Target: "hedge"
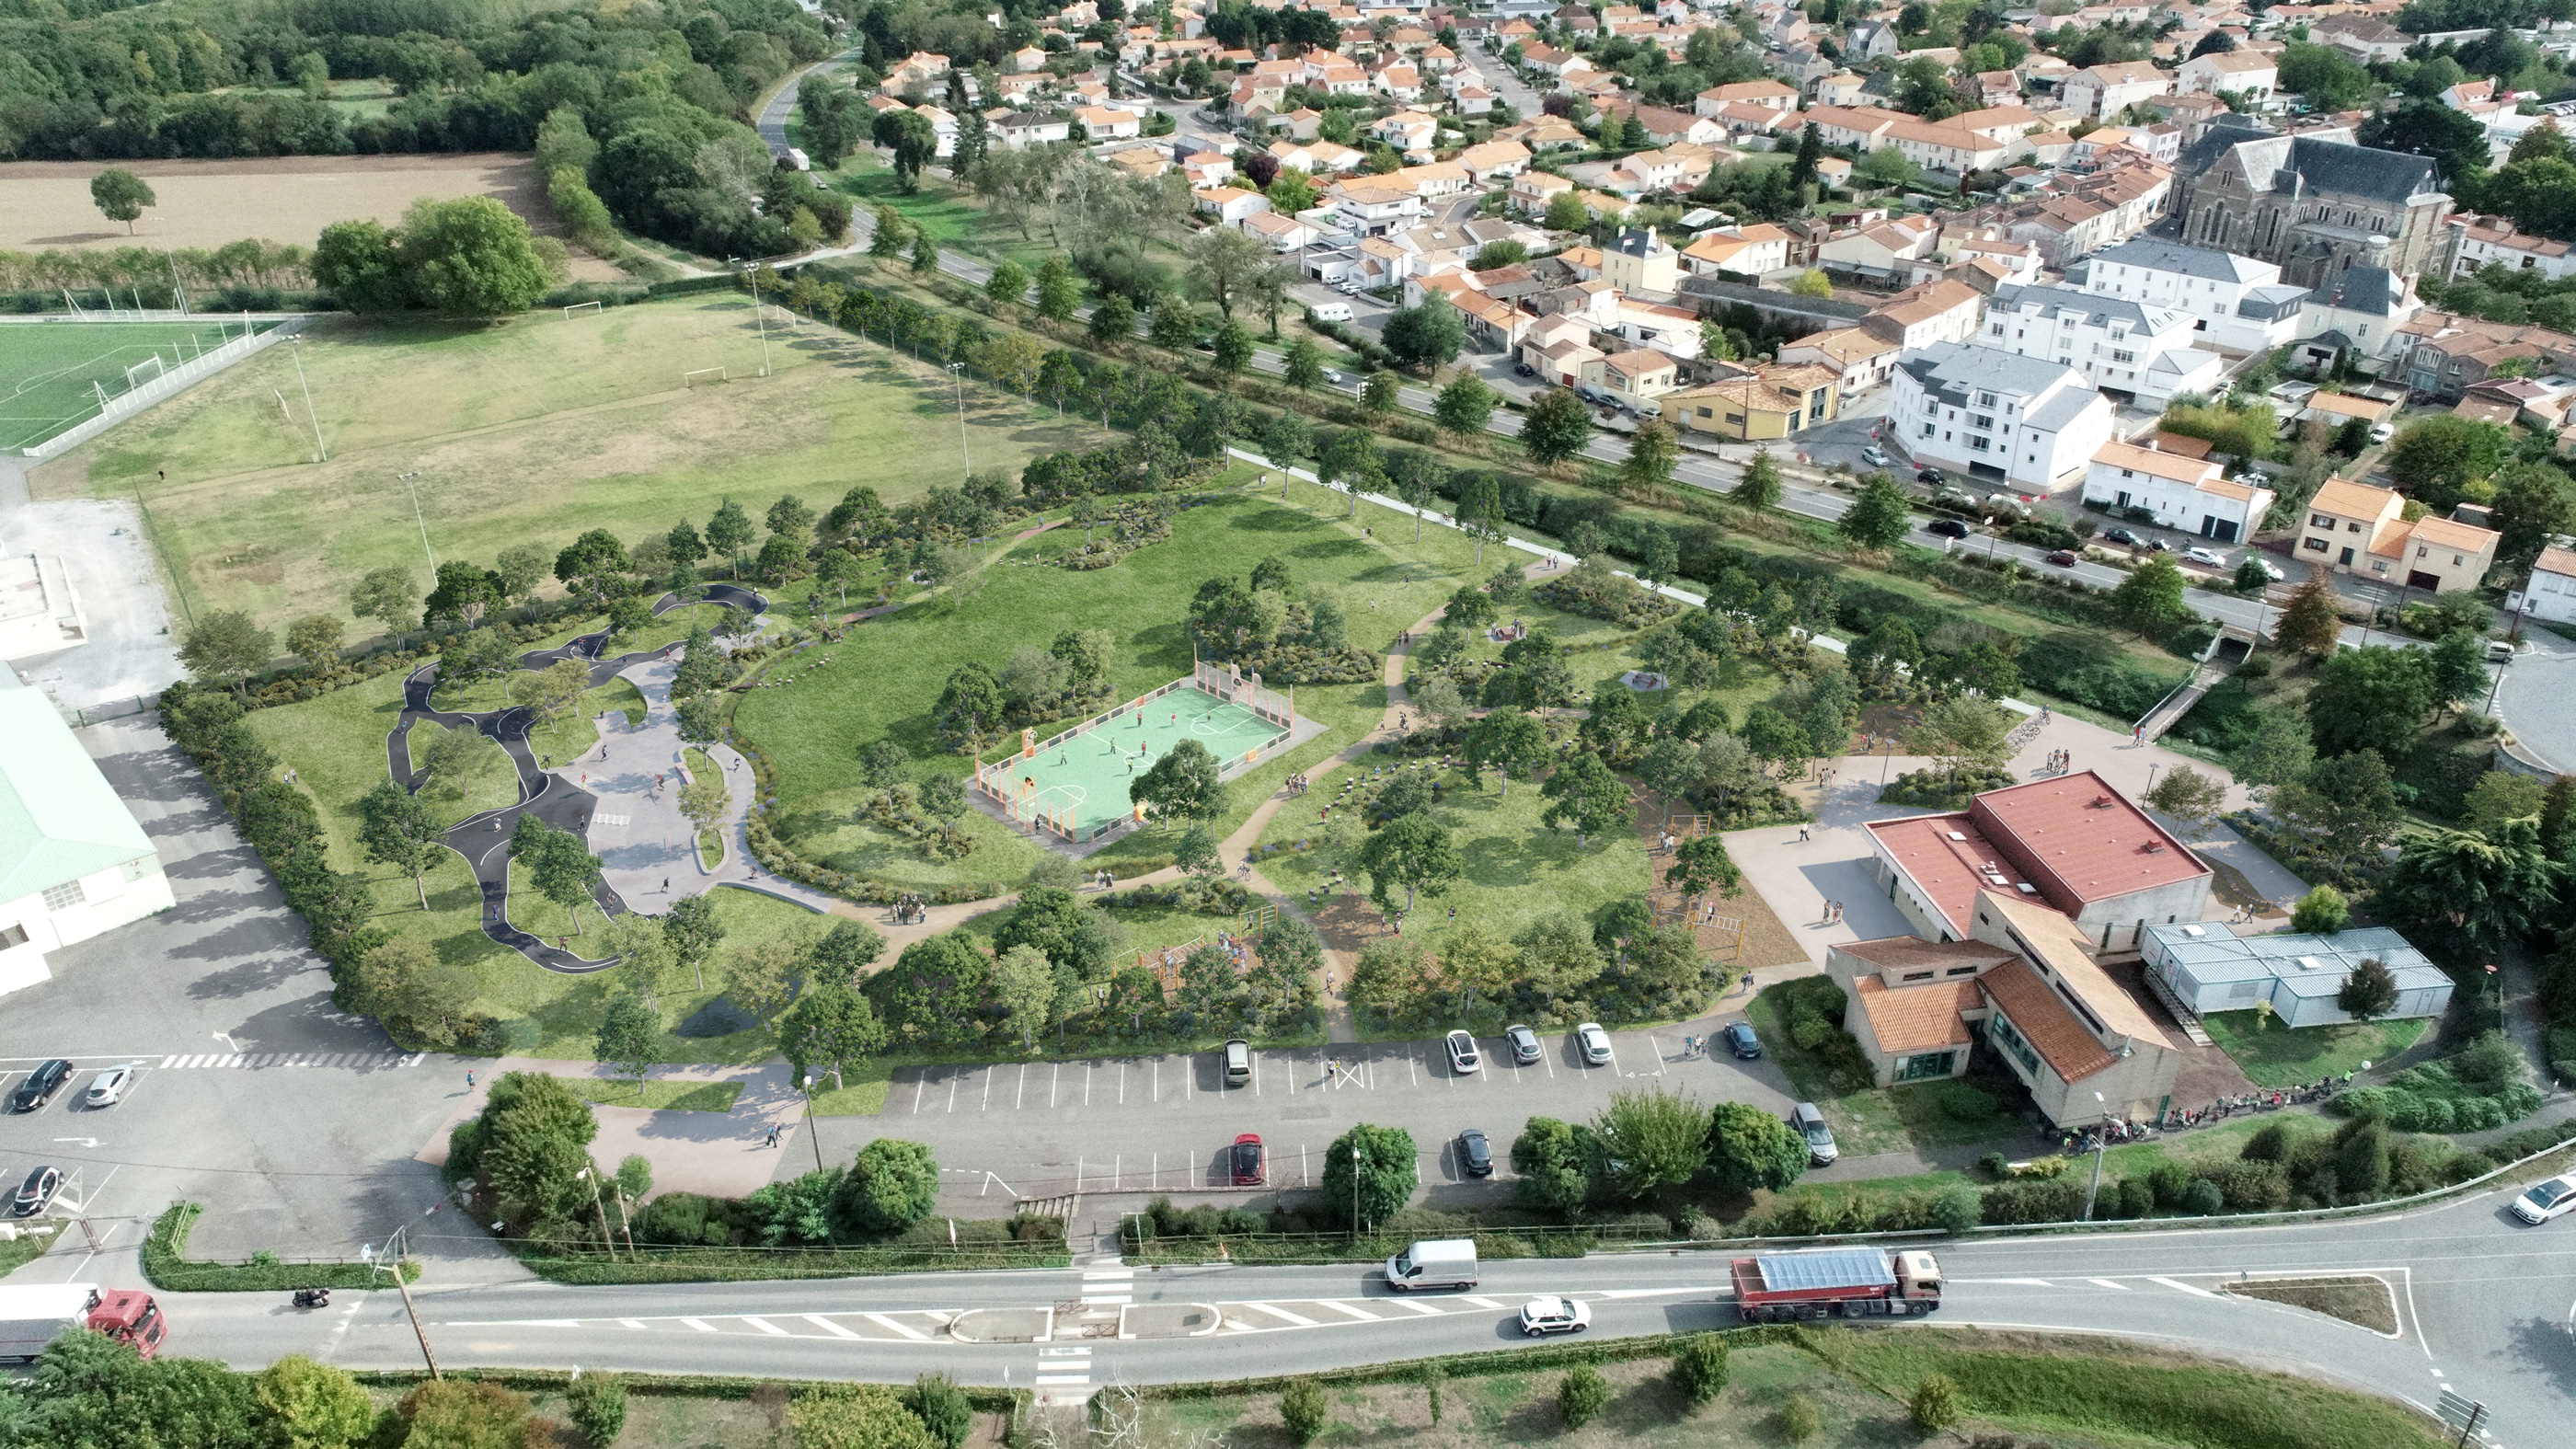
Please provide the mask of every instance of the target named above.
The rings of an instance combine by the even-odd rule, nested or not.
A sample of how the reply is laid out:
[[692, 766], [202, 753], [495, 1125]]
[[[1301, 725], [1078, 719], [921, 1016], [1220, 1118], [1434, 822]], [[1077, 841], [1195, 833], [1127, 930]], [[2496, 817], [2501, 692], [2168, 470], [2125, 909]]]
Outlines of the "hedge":
[[[203, 1207], [186, 1201], [175, 1203], [158, 1218], [140, 1253], [145, 1279], [158, 1289], [174, 1292], [282, 1292], [307, 1287], [362, 1289], [392, 1286], [381, 1266], [352, 1261], [223, 1263], [183, 1258], [187, 1238]], [[406, 1280], [417, 1281], [422, 1264], [406, 1256], [400, 1265]]]
[[883, 1247], [794, 1249], [712, 1248], [652, 1248], [636, 1256], [554, 1255], [524, 1250], [516, 1240], [509, 1244], [525, 1267], [552, 1283], [595, 1285], [784, 1280], [897, 1272], [1070, 1267], [1073, 1258], [1064, 1245], [976, 1244], [956, 1248], [896, 1245]]
[[[1597, 1365], [1671, 1356], [1700, 1334], [1692, 1331], [1593, 1342], [1574, 1340], [1501, 1352], [1490, 1350], [1364, 1365], [1307, 1374], [1140, 1387], [1137, 1392], [1146, 1399], [1188, 1401], [1282, 1392], [1290, 1383], [1305, 1379], [1331, 1388], [1420, 1381], [1428, 1371], [1459, 1378], [1538, 1372], [1584, 1364]], [[1797, 1343], [1808, 1330], [1799, 1325], [1774, 1324], [1717, 1330], [1730, 1350]]]

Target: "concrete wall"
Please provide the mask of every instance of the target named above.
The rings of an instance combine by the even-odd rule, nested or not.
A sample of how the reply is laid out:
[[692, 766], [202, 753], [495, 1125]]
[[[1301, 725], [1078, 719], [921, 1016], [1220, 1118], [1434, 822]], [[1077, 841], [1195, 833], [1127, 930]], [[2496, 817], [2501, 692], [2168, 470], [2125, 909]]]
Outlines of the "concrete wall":
[[2213, 877], [2205, 874], [2190, 880], [2094, 902], [2075, 918], [2080, 930], [2095, 949], [2123, 950], [2139, 946], [2142, 925], [2202, 920], [2210, 894]]

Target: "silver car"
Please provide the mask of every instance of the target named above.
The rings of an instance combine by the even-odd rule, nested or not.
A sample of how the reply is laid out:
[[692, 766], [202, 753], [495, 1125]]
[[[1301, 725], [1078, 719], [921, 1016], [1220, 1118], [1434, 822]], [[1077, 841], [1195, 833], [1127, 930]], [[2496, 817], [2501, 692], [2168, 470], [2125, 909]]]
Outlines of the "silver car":
[[1515, 1024], [1507, 1027], [1504, 1034], [1515, 1062], [1522, 1065], [1536, 1064], [1542, 1059], [1543, 1049], [1539, 1037], [1529, 1026], [1521, 1024]]
[[117, 1104], [131, 1085], [135, 1074], [132, 1066], [121, 1066], [102, 1070], [95, 1074], [84, 1098], [84, 1106], [92, 1110]]
[[1607, 1065], [1613, 1060], [1610, 1038], [1604, 1028], [1599, 1023], [1587, 1022], [1576, 1027], [1576, 1039], [1585, 1063], [1595, 1065]]

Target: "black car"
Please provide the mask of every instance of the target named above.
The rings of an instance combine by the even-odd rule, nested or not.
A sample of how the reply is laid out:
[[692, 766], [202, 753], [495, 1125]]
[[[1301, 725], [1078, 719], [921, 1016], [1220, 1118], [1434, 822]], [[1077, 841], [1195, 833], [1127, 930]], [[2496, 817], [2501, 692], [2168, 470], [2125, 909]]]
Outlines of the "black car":
[[1463, 1172], [1468, 1176], [1481, 1177], [1490, 1175], [1493, 1170], [1493, 1162], [1489, 1144], [1485, 1134], [1477, 1129], [1468, 1129], [1460, 1134], [1457, 1140], [1458, 1161]]
[[40, 1212], [47, 1206], [60, 1186], [61, 1175], [58, 1169], [51, 1166], [40, 1166], [30, 1172], [13, 1199], [12, 1214], [19, 1217], [30, 1216]]
[[2048, 564], [2059, 567], [2074, 567], [2079, 561], [2079, 557], [2074, 551], [2061, 549], [2050, 552], [2045, 559]]
[[2107, 541], [2126, 546], [2137, 546], [2140, 542], [2139, 537], [2126, 527], [2114, 527], [2103, 531], [2101, 536]]
[[1946, 475], [1938, 468], [1926, 467], [1919, 470], [1915, 476], [1918, 482], [1935, 486], [1947, 483]]
[[1730, 1024], [1723, 1030], [1722, 1035], [1734, 1056], [1739, 1059], [1756, 1059], [1762, 1056], [1762, 1048], [1754, 1029], [1746, 1022], [1739, 1021]]
[[11, 1095], [9, 1105], [11, 1111], [22, 1113], [35, 1110], [46, 1104], [69, 1080], [73, 1072], [72, 1062], [62, 1059], [49, 1059], [33, 1070]]
[[1928, 525], [1928, 531], [1935, 535], [1956, 539], [1963, 539], [1968, 537], [1970, 530], [1964, 522], [1954, 518], [1943, 518], [1934, 521]]
[[1525, 362], [1516, 362], [1514, 366], [1515, 375], [1523, 377], [1532, 377], [1537, 375], [1535, 367]]

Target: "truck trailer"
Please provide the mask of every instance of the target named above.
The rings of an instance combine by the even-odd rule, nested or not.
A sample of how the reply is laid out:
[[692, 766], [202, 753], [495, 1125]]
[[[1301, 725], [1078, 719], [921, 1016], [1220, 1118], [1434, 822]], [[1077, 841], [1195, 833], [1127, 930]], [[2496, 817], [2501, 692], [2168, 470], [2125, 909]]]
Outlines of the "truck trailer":
[[154, 1358], [166, 1334], [166, 1321], [151, 1294], [138, 1290], [104, 1290], [93, 1284], [0, 1285], [0, 1361], [27, 1361], [38, 1357], [52, 1340], [68, 1329], [87, 1328], [134, 1347], [142, 1358]]
[[1768, 1253], [1733, 1260], [1731, 1271], [1741, 1318], [1746, 1323], [1784, 1322], [1832, 1317], [1905, 1316], [1928, 1314], [1940, 1306], [1942, 1274], [1931, 1252], [1920, 1250], [1887, 1251], [1868, 1247], [1837, 1247]]

